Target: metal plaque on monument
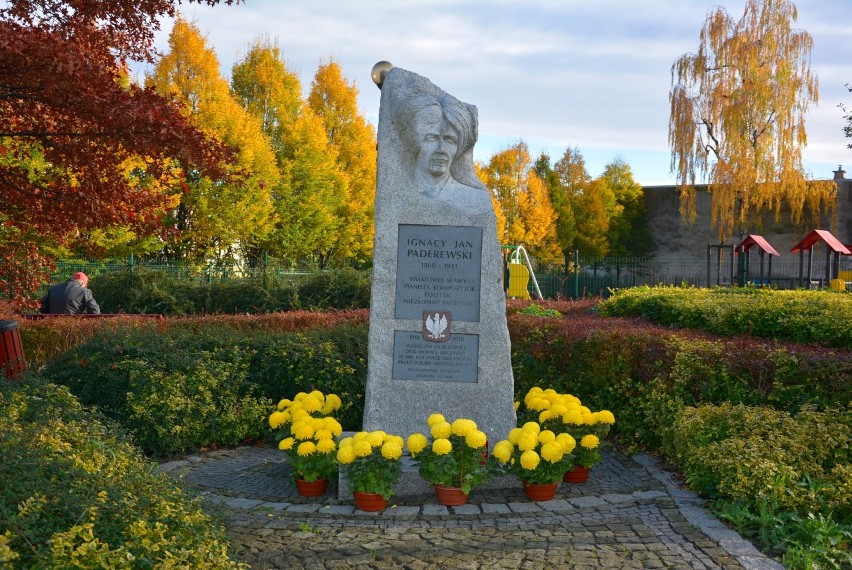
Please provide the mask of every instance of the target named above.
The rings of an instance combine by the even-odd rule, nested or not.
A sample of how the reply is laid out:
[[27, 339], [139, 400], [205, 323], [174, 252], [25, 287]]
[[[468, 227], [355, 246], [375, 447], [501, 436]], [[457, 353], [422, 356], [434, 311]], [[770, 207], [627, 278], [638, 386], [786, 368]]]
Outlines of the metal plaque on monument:
[[514, 392], [502, 275], [502, 258], [496, 230], [496, 221], [490, 196], [474, 172], [472, 150], [477, 138], [478, 117], [476, 108], [451, 96], [420, 75], [385, 64], [374, 68], [374, 79], [382, 90], [378, 134], [378, 160], [374, 251], [367, 379], [363, 428], [403, 435], [425, 431], [428, 414], [442, 412], [449, 421], [462, 417], [473, 419], [493, 443], [504, 438], [515, 425]]

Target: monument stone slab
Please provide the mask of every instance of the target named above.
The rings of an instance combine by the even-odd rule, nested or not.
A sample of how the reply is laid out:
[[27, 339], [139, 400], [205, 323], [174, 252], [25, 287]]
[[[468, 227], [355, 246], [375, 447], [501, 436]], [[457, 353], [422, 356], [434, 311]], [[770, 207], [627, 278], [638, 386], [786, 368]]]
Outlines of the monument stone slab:
[[504, 438], [515, 425], [514, 392], [503, 285], [502, 260], [491, 197], [473, 170], [472, 150], [477, 138], [478, 117], [476, 108], [449, 95], [425, 78], [401, 68], [392, 68], [383, 79], [378, 134], [378, 159], [374, 251], [367, 379], [363, 428], [403, 435], [426, 431], [426, 417], [438, 411], [451, 421], [462, 417], [474, 419], [492, 443]]

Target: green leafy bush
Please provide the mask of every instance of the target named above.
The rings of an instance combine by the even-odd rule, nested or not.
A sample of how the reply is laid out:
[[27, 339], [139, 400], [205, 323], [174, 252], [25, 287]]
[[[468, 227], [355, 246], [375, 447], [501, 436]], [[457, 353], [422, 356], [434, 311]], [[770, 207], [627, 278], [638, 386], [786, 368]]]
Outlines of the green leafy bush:
[[0, 384], [0, 463], [0, 522], [0, 567], [21, 568], [184, 568], [188, 567], [233, 568], [242, 566], [230, 559], [224, 529], [202, 511], [199, 499], [190, 499], [175, 481], [153, 469], [110, 423], [85, 410], [65, 388], [23, 381]]
[[370, 300], [370, 279], [368, 273], [347, 269], [322, 272], [295, 279], [283, 280], [272, 275], [269, 279], [235, 279], [207, 282], [196, 280], [179, 279], [165, 272], [136, 268], [137, 269], [99, 275], [91, 279], [90, 288], [104, 313], [127, 313], [160, 314], [173, 316], [223, 313], [227, 314], [258, 313], [304, 309], [314, 310], [368, 308]]
[[772, 339], [788, 340], [803, 343], [819, 343], [824, 345], [848, 349], [852, 348], [852, 296], [845, 293], [823, 291], [755, 289], [751, 288], [715, 289], [652, 287], [647, 286], [620, 290], [599, 305], [600, 313], [607, 316], [641, 316], [663, 325], [700, 329], [724, 336], [744, 334]]
[[316, 319], [324, 325], [314, 329], [272, 330], [276, 324], [293, 329], [294, 319], [261, 318], [258, 328], [250, 328], [243, 319], [209, 318], [202, 327], [195, 319], [173, 322], [166, 326], [154, 324], [108, 328], [49, 364], [42, 373], [47, 379], [69, 387], [85, 406], [94, 406], [127, 427], [147, 453], [169, 454], [214, 444], [233, 444], [246, 439], [266, 436], [266, 409], [282, 397], [291, 398], [298, 392], [319, 389], [338, 394], [345, 402], [337, 416], [346, 429], [360, 429], [366, 378], [366, 325], [360, 318], [350, 325], [350, 315], [341, 314], [336, 328], [325, 328], [329, 323]]

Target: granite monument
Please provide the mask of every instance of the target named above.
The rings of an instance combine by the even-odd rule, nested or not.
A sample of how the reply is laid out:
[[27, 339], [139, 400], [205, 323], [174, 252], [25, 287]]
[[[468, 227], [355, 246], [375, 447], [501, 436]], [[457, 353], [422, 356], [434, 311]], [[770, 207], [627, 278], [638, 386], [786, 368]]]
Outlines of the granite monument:
[[477, 139], [478, 117], [476, 108], [453, 97], [419, 75], [400, 68], [392, 68], [376, 80], [382, 90], [378, 131], [378, 160], [374, 251], [367, 379], [363, 428], [403, 435], [425, 430], [427, 415], [439, 411], [450, 421], [462, 417], [473, 419], [493, 443], [505, 437], [515, 425], [514, 392], [502, 275], [502, 258], [496, 230], [496, 220], [490, 195], [473, 171], [472, 150]]

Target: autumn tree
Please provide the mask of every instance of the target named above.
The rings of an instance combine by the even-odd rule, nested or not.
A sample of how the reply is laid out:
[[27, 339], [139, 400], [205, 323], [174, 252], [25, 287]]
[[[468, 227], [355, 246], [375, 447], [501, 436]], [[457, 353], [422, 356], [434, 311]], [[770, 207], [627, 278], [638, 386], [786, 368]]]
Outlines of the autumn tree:
[[815, 214], [833, 203], [836, 187], [833, 183], [808, 181], [803, 170], [801, 152], [807, 141], [804, 120], [809, 104], [818, 102], [817, 78], [810, 68], [811, 35], [791, 27], [797, 18], [797, 9], [790, 0], [747, 0], [743, 17], [737, 22], [721, 7], [708, 13], [701, 32], [698, 52], [682, 55], [672, 66], [671, 109], [668, 138], [672, 149], [671, 166], [680, 186], [682, 215], [691, 221], [695, 220], [695, 182], [706, 182], [712, 195], [711, 220], [721, 240], [756, 220], [761, 213], [771, 210], [778, 219], [783, 205], [789, 206], [793, 221], [798, 222], [806, 203]]
[[232, 72], [232, 92], [249, 113], [261, 119], [263, 131], [271, 140], [282, 176], [272, 193], [278, 217], [275, 229], [259, 246], [276, 257], [294, 262], [311, 259], [317, 260], [335, 244], [342, 225], [349, 221], [339, 217], [346, 198], [348, 177], [341, 171], [335, 148], [330, 146], [324, 122], [304, 101], [298, 76], [288, 69], [276, 41], [259, 37], [251, 46], [245, 57], [234, 65]]
[[222, 165], [227, 177], [209, 177], [200, 172], [197, 165], [190, 161], [181, 161], [187, 180], [177, 188], [179, 202], [168, 221], [178, 230], [163, 251], [170, 257], [198, 262], [225, 257], [233, 260], [238, 248], [246, 248], [266, 238], [273, 228], [274, 212], [270, 191], [278, 182], [280, 177], [274, 152], [261, 126], [261, 120], [246, 111], [231, 94], [228, 81], [220, 75], [218, 57], [193, 23], [178, 18], [169, 37], [169, 49], [146, 79], [148, 85], [180, 102], [188, 119], [200, 129], [236, 150], [234, 160]]
[[[21, 253], [5, 260], [1, 280], [17, 282], [16, 291], [36, 288], [37, 280], [21, 281], [25, 265], [31, 276], [48, 260], [39, 253], [41, 242], [60, 243], [81, 230], [127, 224], [150, 231], [159, 226], [159, 214], [171, 199], [156, 186], [176, 175], [169, 158], [183, 157], [206, 169], [224, 156], [224, 149], [191, 125], [176, 105], [149, 89], [129, 84], [126, 79], [127, 61], [154, 61], [153, 39], [161, 17], [176, 15], [175, 0], [148, 0], [130, 3], [113, 0], [8, 0], [0, 10], [0, 191], [0, 219], [5, 226], [17, 229], [0, 237], [13, 241], [0, 243], [5, 253], [16, 251]], [[143, 160], [128, 176], [128, 164], [139, 157]]]
[[544, 183], [535, 171], [526, 143], [520, 141], [514, 145], [493, 155], [488, 164], [478, 169], [481, 179], [492, 195], [498, 217], [504, 220], [502, 233], [497, 236], [501, 244], [506, 245], [522, 244], [539, 261], [546, 264], [562, 263], [562, 257], [557, 239], [555, 223], [557, 216], [549, 197]]
[[323, 265], [331, 259], [351, 259], [362, 260], [371, 256], [373, 241], [373, 217], [376, 180], [376, 130], [359, 114], [357, 106], [358, 89], [354, 84], [346, 81], [338, 64], [332, 60], [320, 65], [313, 80], [308, 98], [308, 106], [323, 122], [330, 147], [334, 151], [339, 169], [346, 177], [344, 190], [339, 208], [336, 214], [342, 222], [334, 240], [320, 257]]
[[611, 217], [607, 237], [609, 244], [609, 255], [620, 256], [645, 256], [651, 251], [651, 237], [647, 222], [647, 213], [645, 205], [643, 186], [634, 180], [632, 171], [629, 165], [621, 159], [617, 159], [606, 165], [602, 177], [614, 195], [616, 207]]

